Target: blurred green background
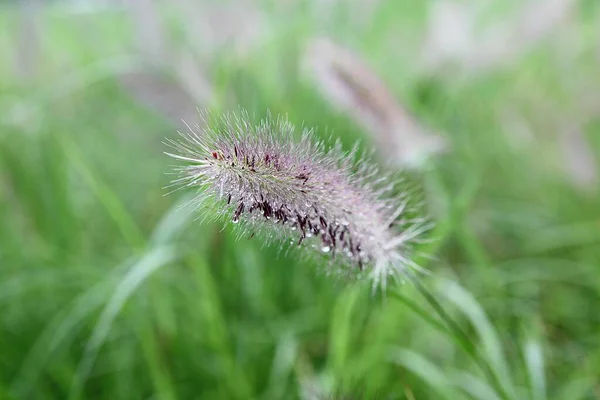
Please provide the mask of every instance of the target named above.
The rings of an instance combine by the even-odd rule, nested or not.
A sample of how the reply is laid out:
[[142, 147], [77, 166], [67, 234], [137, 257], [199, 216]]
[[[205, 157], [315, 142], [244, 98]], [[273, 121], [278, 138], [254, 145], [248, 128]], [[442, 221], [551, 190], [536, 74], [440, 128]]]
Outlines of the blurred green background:
[[[317, 399], [322, 398], [435, 399], [600, 399], [600, 200], [600, 1], [485, 0], [453, 2], [449, 0], [161, 1], [30, 2], [0, 2], [0, 399]], [[317, 38], [326, 38], [361, 58], [398, 102], [395, 108], [412, 114], [412, 140], [401, 140], [403, 149], [411, 150], [425, 130], [444, 138], [446, 148], [408, 171], [435, 226], [425, 237], [433, 240], [420, 249], [429, 256], [418, 261], [431, 272], [421, 280], [469, 339], [464, 343], [411, 283], [390, 285], [386, 294], [372, 294], [370, 282], [346, 282], [327, 277], [318, 263], [254, 240], [241, 239], [227, 226], [198, 220], [181, 205], [191, 193], [164, 194], [172, 164], [161, 141], [199, 120], [195, 107], [219, 112], [241, 106], [259, 117], [267, 112], [287, 114], [291, 122], [318, 127], [319, 135], [340, 137], [347, 148], [360, 139], [366, 149], [377, 145], [379, 132], [363, 122], [373, 111], [348, 112], [326, 93], [330, 88], [307, 71], [306, 48]]]

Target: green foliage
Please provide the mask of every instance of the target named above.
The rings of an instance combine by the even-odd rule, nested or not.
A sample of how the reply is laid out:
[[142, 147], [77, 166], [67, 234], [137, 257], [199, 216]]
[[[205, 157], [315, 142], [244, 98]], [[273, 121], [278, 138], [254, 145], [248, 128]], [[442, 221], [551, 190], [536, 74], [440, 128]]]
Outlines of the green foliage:
[[[408, 66], [411, 49], [395, 49], [385, 40], [399, 23], [415, 36], [423, 27], [423, 9], [409, 6], [410, 1], [381, 1], [368, 34], [360, 35], [345, 24], [343, 13], [326, 28], [365, 52], [374, 66], [421, 119], [444, 131], [453, 148], [413, 178], [425, 191], [436, 225], [422, 251], [432, 257], [418, 261], [432, 273], [422, 277], [422, 287], [432, 294], [455, 325], [449, 325], [411, 283], [392, 285], [387, 294], [372, 295], [368, 282], [345, 282], [326, 277], [317, 263], [233, 234], [230, 230], [194, 219], [185, 203], [191, 193], [164, 196], [170, 161], [163, 153], [162, 138], [176, 136], [174, 127], [134, 102], [114, 76], [130, 64], [119, 56], [131, 40], [122, 15], [112, 12], [81, 16], [46, 15], [45, 49], [34, 87], [18, 83], [9, 67], [16, 27], [9, 9], [0, 13], [1, 52], [0, 121], [0, 398], [156, 399], [281, 399], [308, 395], [412, 399], [591, 399], [598, 395], [600, 370], [600, 216], [598, 191], [581, 192], [547, 160], [553, 158], [552, 139], [544, 136], [548, 111], [569, 113], [573, 107], [555, 107], [576, 101], [569, 87], [570, 78], [544, 47], [507, 70], [468, 80], [422, 77]], [[235, 62], [224, 56], [213, 64], [218, 90], [234, 93], [241, 106], [255, 113], [288, 113], [290, 120], [328, 129], [348, 145], [365, 135], [354, 123], [328, 105], [311, 86], [298, 77], [297, 64], [304, 40], [321, 29], [307, 5], [306, 14], [288, 15], [285, 24], [273, 8], [275, 39], [243, 61]], [[520, 110], [539, 135], [535, 146], [514, 148], [496, 113], [507, 108]], [[597, 78], [597, 63], [585, 58], [572, 64], [582, 71], [577, 81]], [[586, 14], [579, 34], [587, 36], [600, 22], [598, 7]], [[600, 154], [599, 123], [593, 121], [585, 127], [596, 155]], [[57, 53], [65, 57], [60, 68], [52, 61]], [[88, 35], [78, 35], [82, 23]]]

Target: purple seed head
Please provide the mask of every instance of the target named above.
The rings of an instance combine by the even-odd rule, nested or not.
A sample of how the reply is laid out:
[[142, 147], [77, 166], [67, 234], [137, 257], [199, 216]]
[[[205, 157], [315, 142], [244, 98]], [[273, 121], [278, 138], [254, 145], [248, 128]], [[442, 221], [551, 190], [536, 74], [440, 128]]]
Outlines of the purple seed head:
[[259, 124], [252, 124], [247, 114], [242, 112], [238, 115], [230, 114], [221, 117], [219, 127], [190, 129], [175, 140], [168, 140], [166, 144], [174, 150], [168, 155], [187, 164], [176, 168], [180, 176], [172, 183], [179, 188], [196, 187], [201, 192], [194, 200], [206, 205], [216, 205], [218, 211], [210, 211], [216, 216], [222, 216], [254, 232], [261, 232], [266, 239], [288, 241], [291, 237], [297, 246], [316, 247], [319, 251], [371, 275], [375, 285], [385, 286], [387, 277], [397, 274], [412, 263], [409, 253], [411, 243], [423, 230], [423, 224], [407, 221], [404, 196], [391, 196], [393, 181], [365, 159], [357, 159], [357, 149], [344, 154], [338, 141], [328, 148], [324, 142], [314, 140], [312, 130], [304, 129], [299, 140], [294, 140], [296, 128], [284, 118], [262, 120]]

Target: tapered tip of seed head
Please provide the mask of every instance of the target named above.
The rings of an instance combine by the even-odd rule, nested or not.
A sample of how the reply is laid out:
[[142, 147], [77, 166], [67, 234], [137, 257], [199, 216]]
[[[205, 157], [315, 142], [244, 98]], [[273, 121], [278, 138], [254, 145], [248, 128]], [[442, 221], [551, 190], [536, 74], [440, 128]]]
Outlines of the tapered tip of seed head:
[[332, 146], [316, 139], [310, 129], [298, 130], [283, 117], [265, 119], [254, 124], [246, 112], [237, 114], [224, 114], [215, 125], [203, 124], [203, 128], [191, 129], [166, 143], [171, 149], [169, 155], [184, 164], [176, 169], [178, 176], [172, 184], [175, 189], [194, 188], [199, 192], [193, 201], [203, 208], [207, 216], [233, 223], [245, 235], [256, 232], [267, 242], [293, 243], [301, 253], [326, 255], [329, 259], [330, 270], [345, 273], [357, 271], [359, 276], [370, 275], [375, 285], [385, 287], [388, 278], [402, 273], [405, 268], [411, 267], [411, 245], [424, 229], [416, 218], [409, 218], [405, 193], [397, 194], [391, 176], [383, 173], [367, 159], [359, 157], [356, 149], [349, 153], [342, 151], [341, 146]]

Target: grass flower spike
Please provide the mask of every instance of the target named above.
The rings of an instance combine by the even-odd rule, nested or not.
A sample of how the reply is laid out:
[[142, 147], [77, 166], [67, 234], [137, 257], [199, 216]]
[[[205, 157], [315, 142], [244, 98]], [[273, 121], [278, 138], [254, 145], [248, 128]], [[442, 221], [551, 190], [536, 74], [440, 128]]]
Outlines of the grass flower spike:
[[172, 184], [179, 188], [196, 187], [200, 193], [194, 200], [205, 206], [216, 205], [217, 211], [208, 211], [208, 216], [223, 217], [253, 233], [259, 232], [268, 240], [288, 242], [292, 239], [298, 246], [318, 249], [322, 253], [326, 253], [344, 266], [350, 265], [371, 275], [375, 285], [385, 286], [388, 277], [396, 275], [412, 264], [410, 257], [410, 243], [424, 229], [423, 225], [406, 218], [406, 196], [392, 196], [393, 184], [388, 175], [383, 175], [365, 159], [358, 160], [356, 147], [349, 153], [344, 153], [339, 142], [328, 148], [326, 143], [314, 140], [312, 132], [304, 128], [300, 140], [294, 141], [296, 128], [284, 118], [273, 119], [269, 118], [256, 125], [251, 123], [247, 113], [223, 115], [217, 127], [189, 129], [176, 140], [168, 140], [166, 144], [174, 150], [167, 155], [186, 163], [176, 168], [179, 176]]

